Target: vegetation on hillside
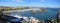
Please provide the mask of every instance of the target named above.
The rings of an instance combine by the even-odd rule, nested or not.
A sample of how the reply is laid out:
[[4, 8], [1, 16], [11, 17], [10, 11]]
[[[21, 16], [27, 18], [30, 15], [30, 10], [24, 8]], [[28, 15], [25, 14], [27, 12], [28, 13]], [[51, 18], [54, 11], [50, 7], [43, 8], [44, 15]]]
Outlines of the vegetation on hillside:
[[10, 10], [18, 10], [29, 9], [29, 7], [8, 7], [0, 6], [0, 10], [4, 9], [5, 11]]

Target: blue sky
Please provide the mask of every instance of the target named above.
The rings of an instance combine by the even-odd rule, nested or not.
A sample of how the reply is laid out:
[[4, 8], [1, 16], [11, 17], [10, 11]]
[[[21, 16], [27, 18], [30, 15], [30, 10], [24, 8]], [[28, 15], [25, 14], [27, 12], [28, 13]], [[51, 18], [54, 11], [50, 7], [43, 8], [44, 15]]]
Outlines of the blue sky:
[[0, 0], [0, 6], [25, 6], [36, 7], [60, 7], [60, 0]]

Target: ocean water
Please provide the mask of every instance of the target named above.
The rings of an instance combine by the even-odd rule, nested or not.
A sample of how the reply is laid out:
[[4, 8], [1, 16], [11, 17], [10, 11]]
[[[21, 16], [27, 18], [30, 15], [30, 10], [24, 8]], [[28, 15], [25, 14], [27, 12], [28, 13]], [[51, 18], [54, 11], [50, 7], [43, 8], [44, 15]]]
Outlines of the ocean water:
[[20, 15], [29, 17], [33, 16], [32, 17], [43, 20], [54, 19], [58, 18], [57, 17], [57, 10], [47, 9], [49, 11], [45, 12], [40, 12], [34, 13], [33, 14], [31, 10], [23, 12], [10, 12], [11, 15]]

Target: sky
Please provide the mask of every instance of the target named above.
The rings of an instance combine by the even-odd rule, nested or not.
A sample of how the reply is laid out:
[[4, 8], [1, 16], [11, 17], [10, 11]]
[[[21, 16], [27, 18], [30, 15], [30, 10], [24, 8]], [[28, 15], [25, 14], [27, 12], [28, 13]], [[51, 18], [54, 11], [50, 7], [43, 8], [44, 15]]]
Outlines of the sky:
[[24, 6], [35, 7], [60, 7], [60, 0], [0, 0], [0, 6]]

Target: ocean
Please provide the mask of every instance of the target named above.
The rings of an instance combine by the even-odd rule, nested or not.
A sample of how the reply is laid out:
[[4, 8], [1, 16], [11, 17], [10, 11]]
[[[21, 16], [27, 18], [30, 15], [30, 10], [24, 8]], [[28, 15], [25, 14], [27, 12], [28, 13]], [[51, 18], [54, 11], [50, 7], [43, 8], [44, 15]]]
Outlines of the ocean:
[[54, 19], [58, 18], [57, 17], [57, 9], [48, 9], [47, 7], [47, 12], [42, 12], [32, 13], [32, 11], [31, 10], [22, 12], [10, 12], [11, 15], [19, 15], [28, 17], [32, 17], [31, 16], [38, 19], [43, 20]]

